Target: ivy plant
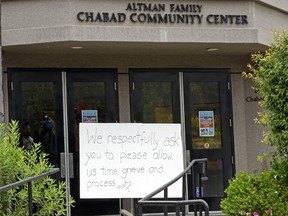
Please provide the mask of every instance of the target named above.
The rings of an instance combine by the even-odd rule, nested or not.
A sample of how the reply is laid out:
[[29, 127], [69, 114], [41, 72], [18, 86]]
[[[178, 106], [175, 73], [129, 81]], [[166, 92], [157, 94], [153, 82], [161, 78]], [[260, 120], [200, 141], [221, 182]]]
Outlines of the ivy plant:
[[[0, 123], [0, 186], [2, 186], [37, 175], [41, 174], [50, 170], [53, 166], [49, 163], [47, 155], [41, 149], [41, 144], [34, 144], [31, 150], [26, 150], [22, 147], [19, 146], [19, 140], [20, 136], [17, 122], [13, 121], [8, 125]], [[33, 205], [33, 215], [42, 216], [66, 215], [66, 211], [67, 207], [73, 204], [74, 201], [71, 197], [67, 202], [66, 197], [66, 186], [64, 182], [57, 182], [52, 178], [48, 176], [34, 181], [32, 183], [33, 191], [32, 189]], [[27, 184], [0, 193], [0, 215], [11, 216], [20, 216], [28, 214], [28, 187]]]

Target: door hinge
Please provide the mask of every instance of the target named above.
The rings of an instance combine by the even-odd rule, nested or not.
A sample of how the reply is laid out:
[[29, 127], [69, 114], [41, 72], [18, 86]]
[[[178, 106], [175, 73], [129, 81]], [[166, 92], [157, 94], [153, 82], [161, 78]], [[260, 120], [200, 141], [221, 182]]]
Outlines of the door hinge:
[[230, 82], [228, 82], [227, 85], [228, 90], [230, 91]]
[[11, 82], [11, 91], [13, 91], [13, 82]]
[[232, 120], [233, 119], [229, 118], [229, 124], [231, 128], [232, 126]]
[[115, 81], [114, 83], [114, 89], [116, 92], [117, 89], [117, 85]]
[[234, 156], [232, 154], [231, 159], [231, 164], [234, 164]]
[[132, 84], [132, 90], [135, 90], [135, 85], [133, 81]]

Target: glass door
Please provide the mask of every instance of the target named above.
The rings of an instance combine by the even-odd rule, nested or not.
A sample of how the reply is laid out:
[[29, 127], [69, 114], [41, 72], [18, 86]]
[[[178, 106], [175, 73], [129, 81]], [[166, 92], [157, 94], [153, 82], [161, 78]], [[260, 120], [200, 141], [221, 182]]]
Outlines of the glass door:
[[228, 181], [232, 176], [233, 170], [232, 159], [232, 142], [231, 138], [229, 93], [228, 78], [228, 73], [225, 71], [194, 71], [184, 72], [185, 117], [186, 135], [186, 147], [190, 152], [190, 156], [191, 160], [195, 158], [208, 158], [208, 180], [202, 182], [202, 188], [195, 188], [191, 186], [193, 182], [190, 182], [190, 188], [193, 190], [189, 190], [190, 196], [194, 198], [201, 196], [207, 201], [211, 210], [219, 210], [220, 199], [224, 196], [224, 189], [228, 186]]
[[98, 71], [92, 70], [71, 70], [67, 70], [67, 94], [68, 114], [69, 136], [69, 151], [74, 163], [72, 168], [73, 170], [70, 180], [71, 191], [71, 195], [76, 199], [75, 208], [72, 208], [72, 215], [78, 215], [94, 215], [117, 214], [119, 211], [119, 199], [105, 199], [101, 200], [97, 199], [80, 199], [79, 194], [79, 123], [83, 121], [83, 114], [86, 112], [93, 111], [98, 113], [98, 118], [93, 120], [101, 123], [108, 122], [117, 122], [118, 118], [116, 85], [116, 70], [102, 69]]
[[39, 142], [43, 145], [43, 150], [48, 153], [50, 162], [62, 170], [57, 175], [58, 180], [65, 181], [65, 167], [69, 166], [70, 176], [70, 193], [76, 201], [75, 206], [72, 210], [72, 215], [78, 216], [83, 215], [106, 215], [117, 214], [119, 211], [119, 200], [111, 199], [100, 200], [92, 199], [80, 199], [79, 194], [79, 138], [78, 125], [82, 120], [82, 111], [93, 110], [97, 110], [98, 114], [98, 122], [116, 122], [118, 118], [117, 102], [116, 75], [116, 70], [103, 69], [99, 70], [66, 70], [66, 74], [68, 110], [69, 157], [69, 164], [63, 165], [64, 154], [63, 104], [62, 81], [62, 70], [58, 69], [9, 69], [9, 81], [10, 85], [9, 98], [10, 119], [19, 121], [21, 136], [21, 142], [28, 150], [31, 146], [31, 139], [35, 142]]
[[[178, 73], [172, 72], [165, 70], [148, 70], [131, 70], [130, 77], [131, 94], [132, 118], [132, 122], [143, 123], [180, 123], [180, 112], [179, 89], [179, 82]], [[143, 212], [148, 213], [163, 212], [163, 207], [157, 207], [153, 206], [149, 207], [147, 206], [143, 208]], [[167, 209], [170, 211], [170, 208]]]
[[219, 210], [220, 199], [224, 196], [224, 189], [228, 186], [228, 181], [232, 176], [233, 172], [232, 143], [231, 137], [229, 91], [228, 86], [228, 71], [222, 70], [194, 70], [184, 69], [180, 71], [183, 76], [183, 81], [184, 91], [180, 93], [179, 86], [179, 74], [180, 70], [174, 69], [161, 69], [153, 70], [135, 69], [130, 72], [132, 119], [135, 122], [152, 123], [180, 123], [180, 97], [184, 99], [186, 148], [189, 152], [190, 160], [201, 158], [208, 158], [208, 180], [202, 183], [202, 188], [194, 188], [191, 177], [189, 179], [188, 188], [189, 198], [195, 198], [201, 196], [208, 202], [211, 210]]
[[[23, 70], [16, 69], [18, 70], [9, 70], [10, 81], [10, 98], [9, 103], [10, 115], [10, 119], [17, 120], [19, 124], [22, 145], [27, 149], [30, 149], [32, 141], [36, 143], [41, 143], [43, 149], [49, 156], [50, 162], [60, 169], [60, 152], [64, 152], [63, 141], [63, 134], [62, 99], [61, 78], [61, 74], [54, 70], [49, 70], [49, 74], [44, 70], [27, 69]], [[60, 179], [60, 174], [58, 173], [56, 178]]]

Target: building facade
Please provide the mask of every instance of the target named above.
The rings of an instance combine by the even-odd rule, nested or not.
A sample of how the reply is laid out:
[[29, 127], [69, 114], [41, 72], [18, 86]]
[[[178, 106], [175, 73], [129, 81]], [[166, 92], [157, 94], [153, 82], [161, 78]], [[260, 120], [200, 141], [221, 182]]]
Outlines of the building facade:
[[[208, 157], [208, 181], [203, 183], [203, 197], [209, 203], [211, 211], [219, 211], [219, 203], [230, 178], [241, 170], [252, 171], [259, 166], [255, 158], [270, 149], [261, 143], [262, 128], [253, 122], [260, 110], [257, 102], [262, 98], [251, 88], [252, 82], [242, 78], [241, 72], [246, 70], [252, 53], [266, 50], [273, 38], [272, 31], [288, 27], [288, 2], [284, 0], [226, 0], [173, 1], [161, 0], [157, 1], [51, 0], [2, 0], [1, 6], [2, 70], [2, 85], [0, 109], [7, 123], [10, 119], [18, 120], [21, 128], [29, 123], [34, 141], [41, 142], [52, 163], [61, 168], [59, 179], [67, 181], [68, 191], [76, 200], [76, 207], [68, 211], [67, 215], [117, 215], [121, 207], [133, 212], [133, 199], [79, 199], [79, 141], [78, 124], [81, 120], [81, 110], [98, 110], [98, 122], [177, 123], [182, 124], [185, 155], [184, 164], [195, 158]], [[209, 115], [212, 125], [201, 126], [200, 120], [205, 113]], [[192, 188], [188, 184], [188, 195]], [[213, 131], [208, 135], [207, 128]]]

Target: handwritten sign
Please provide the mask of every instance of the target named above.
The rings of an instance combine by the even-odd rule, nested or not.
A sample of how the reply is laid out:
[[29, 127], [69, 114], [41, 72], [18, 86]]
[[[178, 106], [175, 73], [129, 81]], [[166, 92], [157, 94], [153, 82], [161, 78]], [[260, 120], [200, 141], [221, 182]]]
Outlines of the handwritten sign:
[[[106, 123], [80, 123], [80, 198], [84, 199], [95, 198], [141, 198], [171, 180], [183, 171], [183, 155], [180, 124], [164, 124]], [[182, 197], [182, 181], [180, 180], [168, 189], [169, 197]], [[158, 197], [164, 196], [160, 194]]]

